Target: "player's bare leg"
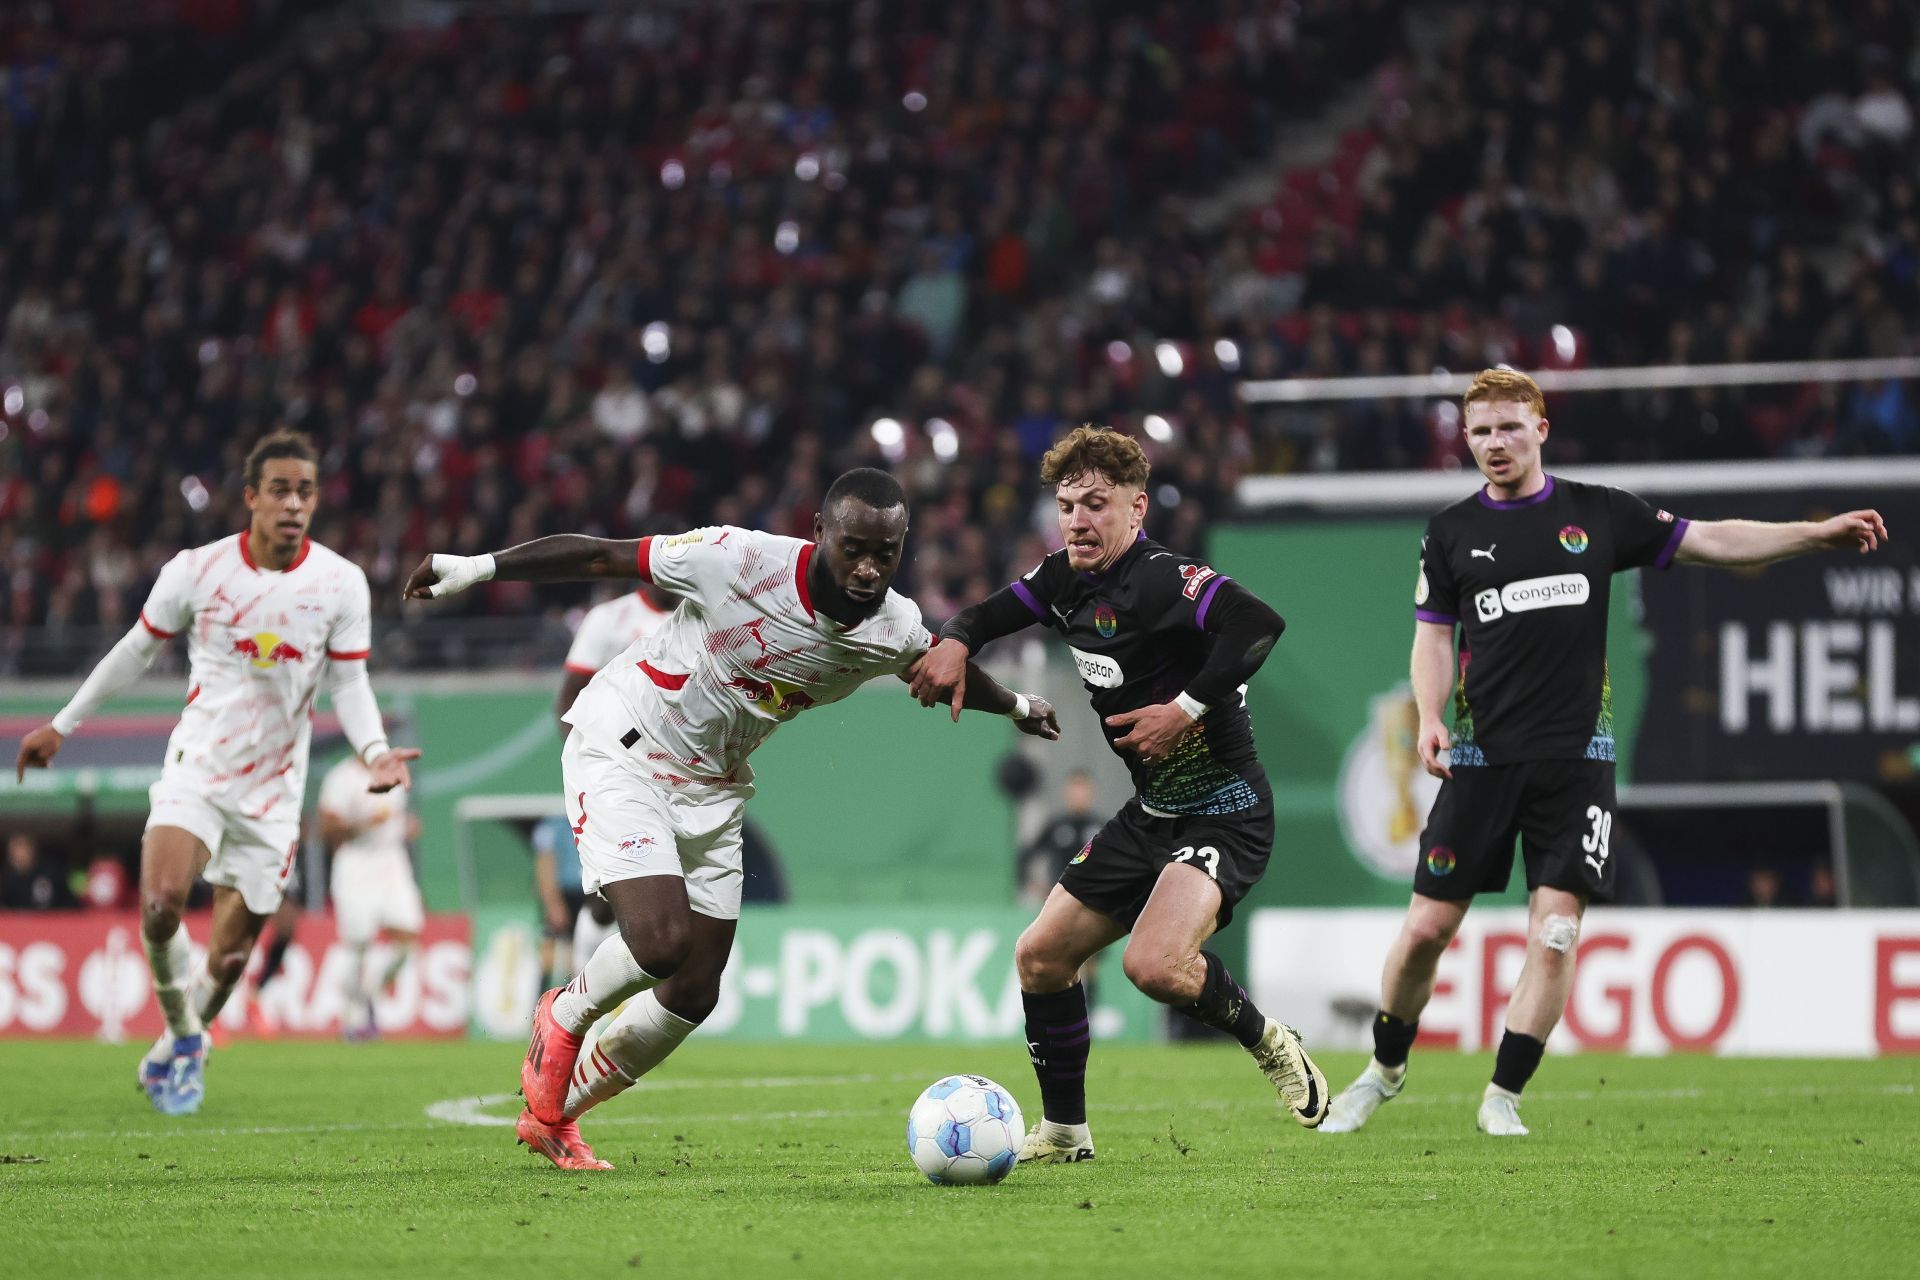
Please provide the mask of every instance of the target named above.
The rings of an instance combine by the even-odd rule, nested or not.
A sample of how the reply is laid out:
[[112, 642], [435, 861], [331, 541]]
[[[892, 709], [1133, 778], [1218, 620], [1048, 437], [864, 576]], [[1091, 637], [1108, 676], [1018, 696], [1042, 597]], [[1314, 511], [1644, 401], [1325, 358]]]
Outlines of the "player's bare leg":
[[1335, 1099], [1322, 1132], [1343, 1133], [1359, 1129], [1384, 1102], [1397, 1096], [1403, 1086], [1407, 1061], [1421, 1014], [1432, 996], [1439, 962], [1463, 922], [1470, 900], [1442, 900], [1415, 893], [1402, 928], [1389, 951], [1382, 975], [1381, 1002], [1374, 1019], [1375, 1054], [1361, 1074]]
[[671, 976], [632, 997], [595, 1040], [583, 1044], [575, 1063], [561, 1120], [549, 1123], [537, 1120], [529, 1109], [516, 1125], [519, 1139], [566, 1170], [610, 1169], [614, 1166], [597, 1158], [578, 1130], [578, 1118], [591, 1108], [623, 1092], [669, 1056], [708, 1017], [718, 1002], [720, 981], [731, 952], [736, 922], [689, 912], [689, 952]]
[[156, 825], [143, 836], [140, 887], [143, 943], [148, 957], [156, 998], [168, 1026], [140, 1063], [137, 1079], [157, 1110], [197, 1109], [198, 1097], [184, 1102], [169, 1087], [177, 1050], [186, 1055], [204, 1055], [203, 1027], [192, 997], [194, 967], [190, 940], [182, 919], [192, 882], [211, 857], [202, 840], [182, 828]]
[[668, 1057], [712, 1012], [718, 1003], [721, 979], [731, 953], [737, 921], [706, 916], [692, 913], [692, 941], [687, 960], [674, 974], [649, 991], [637, 995], [596, 1037], [583, 1044], [564, 1111], [567, 1117], [576, 1120], [593, 1107], [626, 1090]]
[[1251, 1053], [1296, 1121], [1307, 1128], [1317, 1127], [1327, 1115], [1328, 1095], [1324, 1076], [1303, 1049], [1294, 1030], [1261, 1013], [1216, 955], [1202, 948], [1216, 930], [1222, 897], [1216, 881], [1201, 868], [1190, 863], [1174, 863], [1165, 867], [1137, 921], [1123, 956], [1123, 972], [1145, 994], [1204, 1024], [1232, 1035]]
[[257, 1038], [270, 1039], [277, 1035], [278, 1028], [263, 1008], [261, 993], [281, 973], [286, 952], [294, 940], [301, 912], [296, 895], [287, 894], [271, 919], [272, 934], [266, 945], [261, 965], [253, 978], [248, 1008], [249, 1031]]
[[1524, 1136], [1528, 1131], [1516, 1112], [1520, 1094], [1539, 1065], [1546, 1041], [1564, 1012], [1574, 977], [1577, 942], [1586, 899], [1565, 889], [1541, 886], [1531, 892], [1526, 959], [1506, 1012], [1505, 1027], [1492, 1080], [1488, 1085], [1477, 1116], [1477, 1128], [1494, 1136]]
[[630, 998], [672, 976], [686, 962], [692, 945], [693, 915], [688, 904], [685, 883], [679, 876], [659, 875], [622, 880], [602, 886], [600, 891], [613, 907], [620, 931], [602, 943], [569, 983], [546, 993], [536, 1007], [530, 1044], [522, 1069], [522, 1087], [530, 1113], [543, 1124], [563, 1124], [568, 1091], [583, 1037], [595, 1021]]
[[1057, 884], [1016, 945], [1015, 960], [1025, 1008], [1026, 1040], [1043, 1099], [1042, 1118], [1026, 1137], [1020, 1156], [1022, 1162], [1060, 1163], [1091, 1159], [1094, 1153], [1086, 1120], [1085, 1071], [1090, 1048], [1090, 1011], [1079, 973], [1090, 958], [1126, 934], [1123, 925], [1086, 905]]
[[240, 891], [227, 885], [214, 888], [213, 915], [205, 967], [194, 988], [195, 1006], [203, 1024], [209, 1024], [217, 1017], [244, 976], [249, 957], [270, 915], [256, 913], [248, 908]]
[[1403, 1021], [1416, 1022], [1433, 995], [1438, 965], [1465, 917], [1469, 902], [1437, 899], [1415, 893], [1402, 928], [1389, 951], [1383, 971], [1381, 989], [1381, 1009]]

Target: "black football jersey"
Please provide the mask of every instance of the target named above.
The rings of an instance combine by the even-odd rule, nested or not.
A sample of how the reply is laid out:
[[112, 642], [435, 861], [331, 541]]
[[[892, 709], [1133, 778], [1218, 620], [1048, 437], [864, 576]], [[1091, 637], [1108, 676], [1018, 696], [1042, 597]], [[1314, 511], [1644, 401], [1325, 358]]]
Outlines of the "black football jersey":
[[[1046, 627], [1064, 636], [1110, 747], [1131, 730], [1106, 724], [1106, 716], [1170, 701], [1184, 690], [1208, 658], [1215, 638], [1203, 631], [1208, 609], [1226, 578], [1194, 560], [1171, 551], [1143, 536], [1106, 571], [1098, 574], [1077, 572], [1069, 566], [1065, 550], [1054, 552], [1012, 586], [1015, 593]], [[1116, 750], [1130, 770], [1140, 802], [1168, 814], [1213, 814], [1240, 811], [1262, 802], [1268, 793], [1243, 695], [1237, 695], [1196, 720], [1170, 754], [1160, 761], [1146, 764], [1130, 752]]]
[[1688, 524], [1622, 490], [1549, 477], [1541, 493], [1512, 503], [1492, 499], [1485, 488], [1432, 517], [1422, 544], [1414, 601], [1417, 619], [1460, 626], [1453, 729], [1454, 767], [1554, 759], [1615, 759], [1606, 641], [1611, 575], [1620, 569], [1669, 566]]

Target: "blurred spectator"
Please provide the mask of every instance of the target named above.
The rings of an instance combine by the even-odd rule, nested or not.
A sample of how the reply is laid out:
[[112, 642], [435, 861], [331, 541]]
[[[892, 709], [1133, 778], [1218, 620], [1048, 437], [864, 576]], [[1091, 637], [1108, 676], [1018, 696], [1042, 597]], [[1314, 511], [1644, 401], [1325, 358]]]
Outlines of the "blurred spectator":
[[1833, 908], [1839, 905], [1837, 895], [1837, 887], [1832, 865], [1823, 860], [1814, 863], [1809, 874], [1808, 906], [1816, 908]]
[[1038, 836], [1020, 853], [1016, 863], [1017, 897], [1023, 906], [1036, 907], [1043, 903], [1070, 862], [1082, 852], [1104, 822], [1095, 809], [1097, 798], [1095, 784], [1090, 772], [1075, 769], [1062, 786], [1060, 811], [1048, 820]]
[[[687, 6], [542, 17], [479, 13], [420, 30], [344, 19], [293, 29], [301, 5], [248, 9], [216, 50], [173, 30], [131, 42], [70, 29], [57, 6], [16, 16], [9, 36], [47, 75], [38, 97], [10, 98], [0, 248], [0, 506], [11, 585], [0, 611], [0, 668], [22, 624], [73, 635], [126, 626], [155, 571], [173, 551], [237, 527], [236, 463], [253, 437], [283, 423], [313, 432], [325, 451], [321, 538], [369, 568], [380, 613], [396, 612], [398, 580], [428, 546], [464, 552], [567, 528], [628, 535], [644, 521], [733, 519], [804, 531], [822, 484], [844, 465], [874, 460], [913, 472], [917, 498], [949, 508], [928, 558], [946, 564], [989, 499], [996, 531], [970, 567], [989, 583], [1009, 570], [1036, 494], [1031, 466], [1004, 467], [998, 443], [1036, 391], [1049, 416], [1023, 424], [1029, 458], [1071, 417], [1138, 425], [1138, 366], [1103, 375], [1088, 357], [1110, 339], [1057, 305], [1102, 249], [1100, 307], [1150, 300], [1187, 315], [1180, 213], [1160, 193], [1199, 191], [1264, 150], [1281, 107], [1303, 112], [1378, 59], [1405, 0], [1322, 7], [1252, 0], [1193, 15], [1151, 0], [963, 9], [844, 3]], [[435, 612], [521, 612], [534, 598], [502, 586]]]
[[0, 909], [41, 911], [70, 909], [77, 906], [62, 869], [44, 860], [33, 837], [18, 833], [7, 837], [4, 870], [0, 872]]
[[[541, 912], [543, 928], [539, 956], [546, 986], [562, 985], [587, 957], [574, 957], [575, 923], [588, 901], [582, 885], [580, 864], [573, 830], [566, 818], [556, 815], [540, 819], [531, 830], [530, 841], [534, 857], [534, 887]], [[605, 911], [605, 904], [596, 898], [596, 906]]]
[[[823, 2], [617, 7], [547, 17], [489, 5], [434, 26], [368, 25], [351, 6], [244, 6], [215, 42], [182, 28], [99, 35], [58, 6], [29, 6], [0, 26], [0, 67], [33, 66], [0, 110], [0, 673], [83, 665], [133, 619], [146, 586], [172, 552], [240, 527], [237, 463], [255, 436], [285, 423], [312, 432], [324, 450], [319, 538], [368, 568], [383, 629], [400, 611], [398, 583], [426, 549], [469, 553], [566, 529], [629, 537], [650, 522], [738, 521], [804, 534], [823, 485], [843, 466], [874, 462], [906, 477], [919, 509], [902, 580], [931, 617], [1030, 565], [1053, 536], [1032, 463], [1063, 427], [1092, 418], [1144, 435], [1157, 468], [1148, 531], [1196, 554], [1246, 471], [1457, 466], [1457, 427], [1422, 401], [1243, 406], [1238, 379], [1470, 368], [1496, 361], [1594, 365], [1903, 354], [1920, 328], [1920, 206], [1914, 180], [1916, 23], [1885, 1], [1758, 0], [1752, 5], [1422, 6], [1407, 0], [1247, 0], [1184, 8], [1155, 0], [944, 6]], [[1898, 386], [1572, 396], [1556, 409], [1556, 455], [1566, 462], [1872, 452], [1920, 449], [1912, 396]], [[1323, 132], [1326, 103], [1371, 94], [1375, 118], [1335, 139], [1331, 159], [1261, 181], [1220, 182], [1267, 159], [1277, 132]], [[557, 614], [588, 595], [494, 584], [414, 614]], [[390, 662], [467, 662], [466, 647], [382, 643]]]
[[1777, 869], [1769, 866], [1751, 868], [1748, 875], [1745, 894], [1741, 905], [1752, 908], [1775, 908], [1791, 905], [1787, 899], [1783, 877]]

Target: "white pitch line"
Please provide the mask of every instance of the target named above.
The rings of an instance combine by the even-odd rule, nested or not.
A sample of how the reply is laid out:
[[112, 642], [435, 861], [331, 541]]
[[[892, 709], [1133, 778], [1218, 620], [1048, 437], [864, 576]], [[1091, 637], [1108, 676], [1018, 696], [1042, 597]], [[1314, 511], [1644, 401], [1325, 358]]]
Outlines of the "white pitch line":
[[[785, 1088], [875, 1083], [894, 1083], [919, 1079], [918, 1075], [900, 1074], [884, 1077], [868, 1074], [811, 1077], [705, 1078], [656, 1081], [643, 1079], [632, 1086], [631, 1092], [729, 1088], [733, 1089]], [[516, 1121], [511, 1117], [484, 1114], [484, 1109], [516, 1100], [520, 1095], [516, 1092], [451, 1099], [430, 1104], [425, 1110], [427, 1117], [447, 1123], [484, 1127], [511, 1127]], [[839, 1112], [772, 1113], [768, 1118], [831, 1117]], [[618, 1118], [621, 1123], [653, 1123], [653, 1120]]]

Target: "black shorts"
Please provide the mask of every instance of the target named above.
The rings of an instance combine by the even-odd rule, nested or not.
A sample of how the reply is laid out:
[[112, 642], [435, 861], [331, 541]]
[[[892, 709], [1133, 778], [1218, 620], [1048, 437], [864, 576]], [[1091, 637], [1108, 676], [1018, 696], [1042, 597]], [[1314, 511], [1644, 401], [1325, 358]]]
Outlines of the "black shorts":
[[1082, 903], [1132, 929], [1166, 865], [1185, 861], [1212, 876], [1223, 895], [1217, 925], [1225, 929], [1237, 904], [1264, 873], [1274, 840], [1274, 817], [1271, 798], [1263, 795], [1259, 805], [1227, 814], [1157, 817], [1145, 811], [1137, 799], [1131, 800], [1103, 826], [1064, 870], [1058, 883]]
[[1520, 838], [1529, 891], [1546, 885], [1603, 901], [1612, 895], [1614, 864], [1609, 845], [1616, 803], [1614, 762], [1581, 759], [1453, 768], [1453, 778], [1443, 781], [1422, 835], [1414, 882], [1415, 893], [1438, 899], [1463, 900], [1480, 893], [1504, 891], [1511, 876], [1516, 834]]

